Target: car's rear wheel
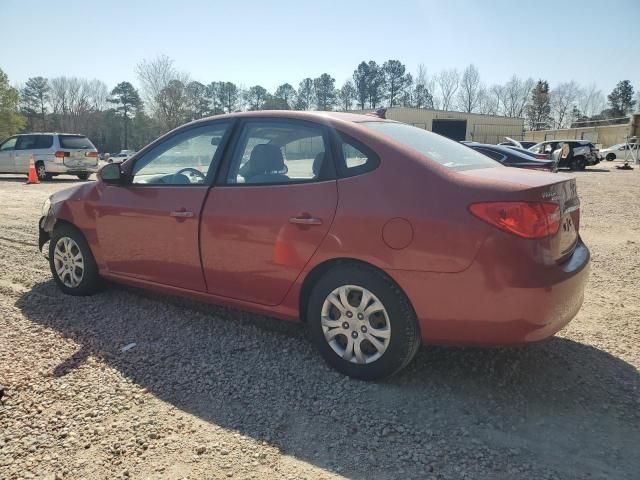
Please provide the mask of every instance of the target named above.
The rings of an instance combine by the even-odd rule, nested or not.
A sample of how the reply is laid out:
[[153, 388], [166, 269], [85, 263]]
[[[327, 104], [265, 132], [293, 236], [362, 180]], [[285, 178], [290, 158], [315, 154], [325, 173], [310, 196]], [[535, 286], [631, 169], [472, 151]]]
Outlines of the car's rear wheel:
[[610, 153], [606, 155], [606, 159], [607, 161], [611, 161], [615, 160], [616, 156], [614, 155], [616, 154]]
[[100, 280], [96, 263], [92, 253], [82, 233], [72, 226], [67, 224], [62, 224], [55, 228], [50, 240], [49, 251], [49, 260], [51, 272], [59, 288], [66, 294], [79, 296], [90, 295], [97, 292], [100, 286]]
[[88, 179], [90, 175], [89, 173], [83, 173], [81, 174], [77, 174], [77, 176], [80, 180], [84, 181], [88, 180]]
[[403, 292], [387, 275], [373, 268], [356, 264], [334, 267], [322, 277], [313, 288], [308, 302], [307, 319], [310, 337], [328, 364], [342, 373], [358, 379], [373, 380], [384, 378], [395, 374], [410, 362], [420, 346], [420, 333], [416, 317], [412, 307]]
[[36, 170], [37, 178], [38, 176], [39, 181], [46, 181], [51, 180], [52, 177], [51, 174], [47, 173], [46, 168], [44, 162], [37, 162], [35, 166]]

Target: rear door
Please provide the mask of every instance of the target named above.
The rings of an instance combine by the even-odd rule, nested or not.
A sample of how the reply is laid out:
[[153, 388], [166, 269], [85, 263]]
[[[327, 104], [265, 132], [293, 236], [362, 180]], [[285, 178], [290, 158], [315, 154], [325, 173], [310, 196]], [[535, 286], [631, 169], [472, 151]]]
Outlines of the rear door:
[[222, 176], [211, 191], [203, 209], [200, 241], [202, 260], [208, 291], [213, 294], [265, 305], [276, 305], [280, 303], [329, 230], [337, 205], [337, 189], [328, 133], [324, 127], [313, 123], [291, 120], [257, 119], [244, 121], [237, 135]]
[[198, 235], [202, 206], [213, 179], [220, 152], [219, 146], [224, 143], [231, 123], [227, 121], [217, 121], [207, 125], [192, 127], [172, 135], [136, 159], [134, 164], [126, 166], [132, 176], [131, 184], [121, 186], [100, 184], [99, 199], [95, 202], [96, 218], [96, 232], [101, 254], [109, 273], [202, 292], [206, 291], [200, 260]]

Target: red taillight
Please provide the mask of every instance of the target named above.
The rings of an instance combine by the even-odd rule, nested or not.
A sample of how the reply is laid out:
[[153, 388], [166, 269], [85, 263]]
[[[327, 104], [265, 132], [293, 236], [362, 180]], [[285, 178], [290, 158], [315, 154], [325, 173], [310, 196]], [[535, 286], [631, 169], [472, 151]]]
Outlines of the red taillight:
[[554, 203], [530, 202], [487, 202], [471, 204], [469, 208], [472, 214], [484, 221], [507, 232], [529, 239], [542, 238], [557, 233], [560, 223], [560, 206]]
[[535, 158], [537, 159], [548, 160], [550, 159], [550, 155], [548, 154], [535, 154]]
[[65, 156], [65, 152], [63, 151], [56, 151], [54, 155], [56, 159], [57, 158], [64, 158]]
[[88, 157], [94, 157], [94, 158], [98, 156], [98, 153], [94, 151], [88, 151], [90, 152], [85, 152], [85, 156]]

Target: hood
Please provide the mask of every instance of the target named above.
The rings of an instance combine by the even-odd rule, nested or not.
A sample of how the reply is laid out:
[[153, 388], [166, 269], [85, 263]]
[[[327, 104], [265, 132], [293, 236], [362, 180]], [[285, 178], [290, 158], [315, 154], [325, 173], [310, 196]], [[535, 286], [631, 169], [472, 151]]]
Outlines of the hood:
[[86, 198], [89, 194], [89, 193], [95, 189], [98, 182], [87, 182], [89, 183], [84, 183], [68, 188], [59, 191], [51, 195], [50, 198], [51, 203], [54, 204], [64, 202], [70, 200], [74, 200]]

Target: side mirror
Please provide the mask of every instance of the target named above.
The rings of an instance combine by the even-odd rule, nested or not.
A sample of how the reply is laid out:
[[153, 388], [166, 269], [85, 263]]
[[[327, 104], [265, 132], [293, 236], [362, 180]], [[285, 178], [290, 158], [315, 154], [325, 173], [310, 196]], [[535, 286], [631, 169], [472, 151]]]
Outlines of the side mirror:
[[101, 168], [98, 173], [98, 179], [108, 184], [124, 184], [124, 176], [121, 170], [119, 163], [109, 163]]

